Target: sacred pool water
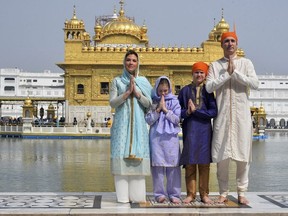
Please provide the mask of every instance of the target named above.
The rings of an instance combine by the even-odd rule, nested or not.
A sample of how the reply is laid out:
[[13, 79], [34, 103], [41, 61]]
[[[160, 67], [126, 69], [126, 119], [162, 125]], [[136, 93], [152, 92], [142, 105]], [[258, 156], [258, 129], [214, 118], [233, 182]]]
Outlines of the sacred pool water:
[[[115, 191], [114, 188], [113, 178], [110, 173], [110, 164], [109, 155], [110, 139], [105, 139], [90, 140], [80, 139], [69, 140], [65, 139], [53, 139], [55, 140], [42, 139], [0, 138], [0, 192], [108, 192]], [[253, 141], [253, 160], [250, 171], [250, 178], [249, 191], [253, 192], [288, 191], [288, 183], [287, 179], [288, 173], [288, 145], [287, 140], [288, 136], [288, 132], [269, 132], [266, 140]], [[215, 164], [211, 165], [210, 192], [218, 191], [216, 176]], [[235, 166], [232, 164], [230, 176], [231, 191], [235, 191]], [[151, 177], [147, 176], [147, 191], [152, 192], [152, 186]], [[182, 191], [185, 192], [184, 175], [184, 170], [182, 170]]]

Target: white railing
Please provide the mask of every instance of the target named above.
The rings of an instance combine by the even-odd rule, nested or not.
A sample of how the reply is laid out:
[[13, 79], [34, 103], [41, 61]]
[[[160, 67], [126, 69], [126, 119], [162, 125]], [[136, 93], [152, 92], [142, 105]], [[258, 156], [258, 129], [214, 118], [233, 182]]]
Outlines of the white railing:
[[1, 125], [0, 129], [1, 133], [2, 131], [5, 132], [21, 132], [23, 131], [23, 127], [18, 125]]
[[19, 125], [14, 126], [10, 125], [2, 125], [0, 128], [0, 133], [3, 134], [7, 133], [8, 134], [12, 133], [19, 134], [24, 133], [22, 134], [27, 134], [31, 133], [31, 134], [35, 133], [40, 134], [51, 134], [49, 133], [58, 134], [106, 134], [110, 134], [110, 128], [108, 127], [84, 127], [72, 126], [52, 127], [44, 127], [40, 126], [34, 127], [32, 126], [30, 131], [27, 131], [23, 132], [23, 126], [17, 126]]

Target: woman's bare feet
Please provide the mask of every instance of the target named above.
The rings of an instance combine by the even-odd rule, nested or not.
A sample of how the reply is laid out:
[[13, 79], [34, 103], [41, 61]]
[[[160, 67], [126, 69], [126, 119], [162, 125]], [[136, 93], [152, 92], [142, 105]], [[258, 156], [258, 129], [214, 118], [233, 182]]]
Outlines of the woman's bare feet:
[[187, 204], [191, 202], [194, 202], [195, 200], [193, 197], [189, 196], [188, 196], [183, 200], [184, 201], [182, 202]]
[[224, 203], [228, 201], [229, 200], [225, 197], [220, 195], [215, 202], [218, 203]]
[[211, 204], [214, 202], [207, 196], [205, 196], [201, 198], [201, 201], [206, 204]]
[[238, 203], [243, 205], [247, 205], [249, 202], [246, 198], [245, 196], [238, 196]]

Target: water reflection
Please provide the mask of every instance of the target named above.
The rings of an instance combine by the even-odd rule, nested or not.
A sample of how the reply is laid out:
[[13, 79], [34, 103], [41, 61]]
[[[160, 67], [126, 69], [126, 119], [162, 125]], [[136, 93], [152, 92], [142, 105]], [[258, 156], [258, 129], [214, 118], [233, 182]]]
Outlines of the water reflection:
[[1, 178], [0, 191], [5, 191], [9, 192], [16, 191], [23, 192], [27, 191], [31, 192], [42, 191], [52, 192], [61, 191], [111, 191], [112, 179], [109, 170], [109, 140], [41, 140], [1, 139], [0, 152], [0, 173]]
[[287, 142], [288, 132], [276, 132], [278, 133], [268, 132], [268, 140], [255, 141], [253, 144], [253, 161], [251, 167], [250, 176], [251, 182], [249, 188], [250, 191], [288, 191], [287, 175], [288, 177], [288, 166], [287, 168], [288, 160], [287, 154], [288, 152], [288, 144]]
[[[45, 139], [41, 140], [37, 139], [33, 140], [25, 139], [0, 138], [1, 143], [0, 148], [0, 192], [72, 192], [77, 191], [105, 192], [114, 191], [114, 184], [113, 179], [110, 173], [110, 164], [109, 153], [110, 139], [90, 140], [49, 140]], [[258, 141], [253, 142], [253, 162], [251, 166], [249, 191], [287, 191], [286, 177], [288, 174], [287, 166], [288, 158], [285, 153], [288, 152], [287, 133], [275, 133], [267, 135], [270, 137], [266, 140]], [[210, 184], [210, 191], [218, 191], [218, 187], [216, 177], [216, 167], [213, 163], [211, 167]], [[235, 191], [235, 164], [232, 162], [232, 171], [230, 172], [231, 186], [231, 190]], [[147, 177], [147, 191], [152, 192], [152, 184], [151, 177]], [[185, 191], [184, 174], [184, 170], [182, 170], [182, 191]]]

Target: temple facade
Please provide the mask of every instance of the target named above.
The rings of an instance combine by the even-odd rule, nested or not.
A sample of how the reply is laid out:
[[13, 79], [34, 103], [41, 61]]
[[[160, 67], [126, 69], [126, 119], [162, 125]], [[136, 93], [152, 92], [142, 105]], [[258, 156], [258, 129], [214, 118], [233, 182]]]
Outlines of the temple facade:
[[[77, 18], [75, 6], [71, 19], [64, 21], [64, 40], [65, 46], [64, 61], [57, 64], [64, 71], [64, 81], [62, 73], [51, 73], [47, 71], [35, 73], [24, 73], [18, 69], [1, 69], [0, 80], [1, 87], [0, 98], [0, 116], [17, 117], [22, 115], [23, 111], [24, 100], [29, 96], [36, 112], [34, 117], [39, 116], [41, 106], [48, 112], [50, 106], [55, 107], [54, 119], [64, 115], [66, 123], [73, 123], [74, 116], [80, 122], [86, 122], [88, 114], [95, 123], [103, 123], [107, 117], [111, 117], [114, 112], [109, 105], [109, 90], [112, 79], [122, 73], [123, 65], [123, 57], [128, 49], [134, 49], [140, 55], [140, 75], [146, 76], [153, 86], [158, 76], [165, 75], [171, 79], [173, 92], [177, 95], [180, 89], [191, 82], [191, 66], [198, 61], [210, 62], [222, 57], [223, 53], [220, 43], [220, 38], [223, 32], [229, 31], [229, 25], [225, 20], [223, 14], [220, 20], [211, 31], [207, 30], [207, 36], [199, 47], [158, 47], [149, 45], [148, 28], [145, 24], [141, 25], [136, 24], [134, 18], [126, 16], [122, 0], [118, 13], [115, 8], [112, 16], [98, 16], [95, 22], [93, 37], [86, 31], [84, 21]], [[251, 113], [257, 114], [254, 121], [271, 128], [288, 128], [288, 101], [286, 96], [288, 92], [288, 75], [258, 75], [260, 83], [259, 90], [250, 90], [250, 97]], [[244, 56], [244, 50], [238, 49], [237, 56]]]
[[[214, 27], [211, 31], [207, 29], [207, 39], [203, 41], [199, 47], [153, 47], [149, 45], [148, 28], [145, 24], [141, 25], [137, 25], [132, 18], [126, 16], [123, 0], [120, 0], [120, 8], [118, 12], [114, 8], [114, 14], [110, 16], [100, 16], [96, 19], [94, 29], [94, 35], [92, 36], [86, 31], [84, 21], [77, 18], [75, 6], [71, 20], [65, 20], [64, 29], [64, 38], [65, 48], [64, 61], [56, 64], [65, 71], [65, 81], [66, 121], [72, 122], [74, 117], [81, 120], [86, 118], [86, 114], [90, 112], [92, 116], [97, 122], [101, 122], [105, 117], [109, 117], [113, 112], [109, 105], [109, 93], [110, 83], [114, 77], [122, 74], [124, 55], [128, 49], [132, 49], [138, 52], [140, 60], [140, 75], [146, 76], [152, 85], [159, 76], [163, 75], [168, 76], [172, 83], [172, 88], [175, 94], [184, 86], [191, 82], [191, 66], [198, 61], [203, 61], [208, 63], [222, 57], [223, 53], [220, 43], [220, 39], [223, 32], [229, 31], [229, 25], [225, 20], [222, 13], [222, 18]], [[244, 56], [244, 51], [239, 48], [238, 53], [239, 56]]]

